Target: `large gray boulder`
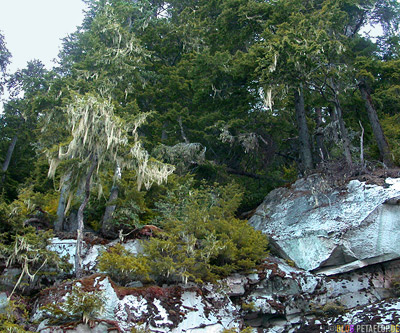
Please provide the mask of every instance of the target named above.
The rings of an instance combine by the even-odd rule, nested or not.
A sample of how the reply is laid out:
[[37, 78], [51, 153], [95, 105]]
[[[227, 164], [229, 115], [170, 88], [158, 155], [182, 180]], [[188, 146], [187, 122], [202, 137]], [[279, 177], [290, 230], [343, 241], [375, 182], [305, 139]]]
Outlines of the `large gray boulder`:
[[280, 188], [271, 192], [257, 209], [255, 215], [248, 221], [252, 226], [270, 236], [271, 244], [281, 256], [294, 261], [297, 266], [306, 270], [334, 274], [353, 270], [367, 265], [400, 258], [400, 178], [386, 178], [384, 186], [370, 185], [354, 179], [341, 189], [330, 185], [328, 181], [318, 175], [312, 175], [305, 179], [300, 179], [289, 188]]

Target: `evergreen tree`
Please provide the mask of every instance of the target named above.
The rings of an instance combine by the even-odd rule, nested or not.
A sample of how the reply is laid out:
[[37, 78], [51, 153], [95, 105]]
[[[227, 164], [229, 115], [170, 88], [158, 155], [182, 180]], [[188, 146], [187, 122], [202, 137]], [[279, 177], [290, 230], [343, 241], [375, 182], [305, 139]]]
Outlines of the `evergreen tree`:
[[8, 65], [10, 64], [11, 54], [7, 48], [6, 45], [4, 36], [0, 31], [0, 82], [0, 97], [3, 90], [3, 86], [5, 82], [5, 76], [4, 78]]
[[[0, 181], [1, 188], [6, 182], [5, 191], [7, 200], [12, 200], [16, 198], [18, 185], [22, 183], [29, 175], [31, 171], [29, 169], [33, 162], [36, 154], [34, 145], [37, 139], [37, 125], [42, 115], [40, 111], [42, 107], [43, 99], [41, 98], [46, 92], [50, 85], [53, 74], [45, 70], [44, 65], [39, 61], [35, 60], [28, 63], [26, 68], [17, 71], [8, 77], [7, 84], [10, 100], [4, 104], [4, 112], [1, 116], [0, 120], [2, 136], [1, 137], [1, 155], [3, 159], [2, 166], [2, 175]], [[9, 170], [10, 163], [13, 167]]]
[[58, 165], [62, 160], [70, 161], [65, 166], [61, 182], [69, 184], [70, 192], [70, 199], [77, 188], [84, 188], [84, 197], [78, 211], [78, 224], [77, 247], [75, 261], [76, 275], [81, 276], [81, 250], [83, 226], [83, 213], [89, 201], [91, 185], [94, 183], [101, 186], [101, 179], [91, 180], [98, 175], [100, 170], [135, 168], [139, 190], [143, 184], [148, 189], [155, 182], [162, 183], [173, 171], [173, 167], [151, 159], [139, 140], [137, 130], [144, 122], [149, 113], [125, 114], [126, 121], [117, 115], [114, 105], [120, 105], [132, 91], [129, 82], [123, 81], [123, 77], [134, 79], [133, 73], [137, 78], [141, 62], [141, 58], [145, 53], [132, 33], [125, 29], [113, 7], [105, 5], [91, 22], [90, 28], [79, 37], [84, 40], [84, 45], [87, 51], [81, 50], [85, 55], [80, 62], [73, 64], [72, 69], [78, 79], [78, 86], [81, 91], [89, 91], [83, 95], [78, 93], [66, 107], [66, 117], [68, 121], [68, 131], [70, 135], [66, 142], [60, 143], [58, 151], [49, 150], [50, 167], [49, 175], [54, 176]]

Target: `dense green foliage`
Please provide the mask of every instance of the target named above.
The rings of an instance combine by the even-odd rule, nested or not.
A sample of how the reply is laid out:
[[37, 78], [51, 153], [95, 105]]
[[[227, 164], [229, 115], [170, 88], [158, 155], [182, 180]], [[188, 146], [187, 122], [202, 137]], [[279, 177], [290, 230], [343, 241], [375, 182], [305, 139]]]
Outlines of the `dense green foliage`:
[[155, 275], [168, 280], [214, 280], [238, 271], [248, 271], [255, 267], [266, 255], [267, 242], [264, 235], [250, 227], [246, 221], [235, 218], [235, 213], [241, 201], [242, 193], [238, 186], [231, 184], [223, 187], [201, 186], [195, 190], [189, 181], [168, 192], [164, 200], [158, 203], [157, 207], [160, 213], [160, 226], [165, 233], [160, 237], [154, 237], [144, 244], [144, 251], [151, 259], [149, 264]]
[[156, 205], [159, 214], [156, 219], [162, 230], [149, 239], [142, 242], [144, 249], [143, 255], [136, 256], [131, 254], [120, 245], [111, 248], [100, 256], [98, 267], [118, 283], [125, 284], [135, 280], [148, 281], [150, 277], [160, 282], [214, 281], [219, 278], [227, 276], [234, 272], [245, 272], [255, 268], [267, 254], [267, 239], [260, 231], [256, 231], [248, 225], [246, 221], [237, 219], [234, 215], [241, 201], [242, 193], [237, 185], [217, 186], [202, 186], [193, 190], [193, 181], [189, 179], [168, 191], [164, 197]]
[[150, 274], [149, 260], [145, 257], [141, 255], [140, 256], [136, 256], [128, 251], [122, 245], [118, 244], [109, 249], [100, 256], [98, 266], [99, 270], [105, 272], [114, 281], [122, 285], [125, 285], [130, 282], [139, 280], [145, 282], [150, 281], [149, 272]]
[[10, 301], [5, 308], [3, 313], [0, 314], [0, 332], [23, 333], [31, 333], [31, 331], [25, 329], [24, 325], [26, 325], [28, 321], [29, 314], [27, 310], [25, 305], [22, 300], [16, 301]]
[[103, 312], [104, 298], [103, 293], [95, 290], [90, 292], [84, 291], [77, 285], [73, 285], [71, 291], [65, 296], [65, 300], [60, 304], [51, 303], [41, 308], [44, 312], [45, 317], [49, 319], [49, 323], [54, 324], [61, 324], [77, 322], [81, 322], [86, 323], [92, 326], [92, 322]]
[[[360, 80], [367, 80], [371, 97], [397, 163], [396, 127], [386, 125], [398, 110], [399, 37], [398, 30], [399, 6], [396, 2], [315, 0], [308, 3], [296, 0], [267, 2], [254, 0], [192, 1], [164, 3], [150, 0], [132, 1], [114, 0], [110, 2], [90, 0], [86, 16], [81, 28], [65, 39], [57, 68], [50, 72], [37, 62], [30, 63], [27, 68], [9, 76], [7, 85], [14, 91], [12, 99], [5, 105], [0, 136], [0, 155], [5, 159], [12, 140], [18, 130], [18, 140], [2, 181], [3, 198], [9, 202], [18, 195], [18, 188], [31, 183], [45, 193], [52, 184], [45, 185], [45, 151], [53, 160], [60, 147], [66, 147], [72, 138], [66, 122], [76, 113], [68, 114], [79, 98], [84, 105], [84, 96], [94, 96], [99, 100], [109, 100], [113, 113], [123, 127], [139, 115], [152, 112], [147, 125], [141, 126], [138, 133], [143, 146], [148, 152], [154, 150], [155, 157], [175, 165], [178, 173], [192, 172], [200, 178], [226, 183], [233, 177], [245, 186], [246, 196], [240, 211], [250, 210], [274, 187], [284, 182], [285, 171], [294, 166], [304, 172], [301, 160], [302, 144], [299, 140], [292, 93], [303, 86], [306, 119], [308, 126], [313, 164], [341, 158], [345, 136], [349, 138], [350, 157], [357, 164], [359, 155], [360, 121], [365, 129], [364, 146], [365, 158], [369, 163], [380, 157], [357, 85]], [[57, 180], [64, 181], [69, 169], [79, 174], [69, 177], [67, 182], [74, 192], [81, 183], [88, 160], [62, 162]], [[113, 174], [119, 161], [128, 157], [128, 146], [94, 183], [111, 191], [111, 181], [105, 174]], [[380, 23], [384, 31], [375, 41], [359, 33], [363, 27]], [[2, 35], [3, 69], [10, 60]], [[338, 128], [338, 116], [344, 118], [343, 126]], [[18, 97], [19, 91], [24, 91], [24, 98]], [[135, 144], [131, 135], [130, 144]]]

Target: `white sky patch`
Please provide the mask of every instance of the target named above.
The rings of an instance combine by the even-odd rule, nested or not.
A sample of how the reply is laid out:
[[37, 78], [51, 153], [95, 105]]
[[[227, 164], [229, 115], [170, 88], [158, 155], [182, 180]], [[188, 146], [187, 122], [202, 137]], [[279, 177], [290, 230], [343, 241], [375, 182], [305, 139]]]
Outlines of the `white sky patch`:
[[61, 39], [76, 31], [77, 26], [81, 25], [84, 16], [83, 9], [86, 7], [82, 0], [0, 0], [0, 31], [4, 34], [7, 47], [12, 54], [11, 64], [8, 71], [12, 73], [19, 69], [25, 68], [28, 61], [35, 59], [42, 61], [48, 70], [55, 64], [51, 61], [56, 58], [60, 50], [62, 44]]
[[365, 37], [371, 38], [371, 40], [375, 42], [377, 37], [382, 36], [383, 32], [382, 26], [378, 25], [373, 25], [375, 26], [367, 26], [362, 28], [360, 32], [361, 35]]

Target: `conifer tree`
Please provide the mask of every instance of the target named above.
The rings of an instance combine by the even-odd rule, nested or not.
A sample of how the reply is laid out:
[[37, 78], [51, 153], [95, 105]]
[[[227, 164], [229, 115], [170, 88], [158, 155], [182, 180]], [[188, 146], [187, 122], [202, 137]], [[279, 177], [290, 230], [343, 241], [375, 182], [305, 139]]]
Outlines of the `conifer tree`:
[[[89, 94], [83, 96], [76, 96], [74, 100], [67, 108], [67, 115], [72, 139], [66, 144], [60, 144], [57, 155], [50, 155], [50, 163], [49, 176], [54, 177], [57, 168], [61, 161], [68, 161], [61, 179], [61, 186], [68, 181], [70, 189], [72, 184], [84, 189], [84, 197], [78, 211], [77, 247], [75, 259], [76, 276], [82, 276], [81, 250], [84, 222], [83, 214], [89, 200], [91, 188], [93, 183], [101, 187], [101, 183], [97, 176], [100, 170], [110, 166], [119, 165], [122, 169], [130, 167], [135, 169], [138, 181], [138, 187], [141, 188], [142, 184], [148, 189], [155, 182], [161, 183], [174, 171], [173, 167], [159, 162], [150, 160], [149, 154], [145, 151], [138, 139], [137, 129], [144, 123], [147, 114], [141, 114], [131, 123], [126, 123], [114, 114], [114, 109], [110, 101], [95, 95]], [[129, 154], [124, 156], [123, 149], [128, 146], [128, 134], [129, 130], [134, 138]], [[69, 198], [72, 200], [72, 191]]]
[[127, 101], [129, 95], [134, 94], [135, 80], [141, 80], [140, 68], [143, 68], [143, 62], [146, 54], [135, 34], [129, 31], [129, 26], [120, 12], [110, 4], [104, 3], [87, 23], [87, 30], [78, 34], [72, 45], [76, 52], [64, 55], [64, 61], [71, 64], [71, 73], [77, 78], [76, 89], [87, 93], [77, 93], [65, 107], [69, 136], [64, 142], [60, 142], [58, 151], [48, 150], [50, 163], [49, 176], [54, 176], [59, 163], [66, 160], [60, 183], [69, 185], [69, 203], [76, 188], [84, 189], [84, 197], [78, 211], [78, 225], [77, 248], [75, 260], [76, 274], [81, 276], [81, 253], [83, 224], [83, 213], [88, 202], [92, 185], [97, 185], [100, 194], [103, 187], [98, 176], [101, 171], [130, 168], [136, 171], [138, 190], [143, 186], [148, 190], [154, 182], [161, 183], [174, 171], [173, 167], [151, 158], [139, 140], [138, 129], [145, 121], [149, 113], [141, 112]]
[[8, 65], [10, 64], [11, 54], [7, 48], [5, 41], [4, 35], [0, 32], [0, 97], [3, 91], [3, 86], [5, 82], [5, 75]]

